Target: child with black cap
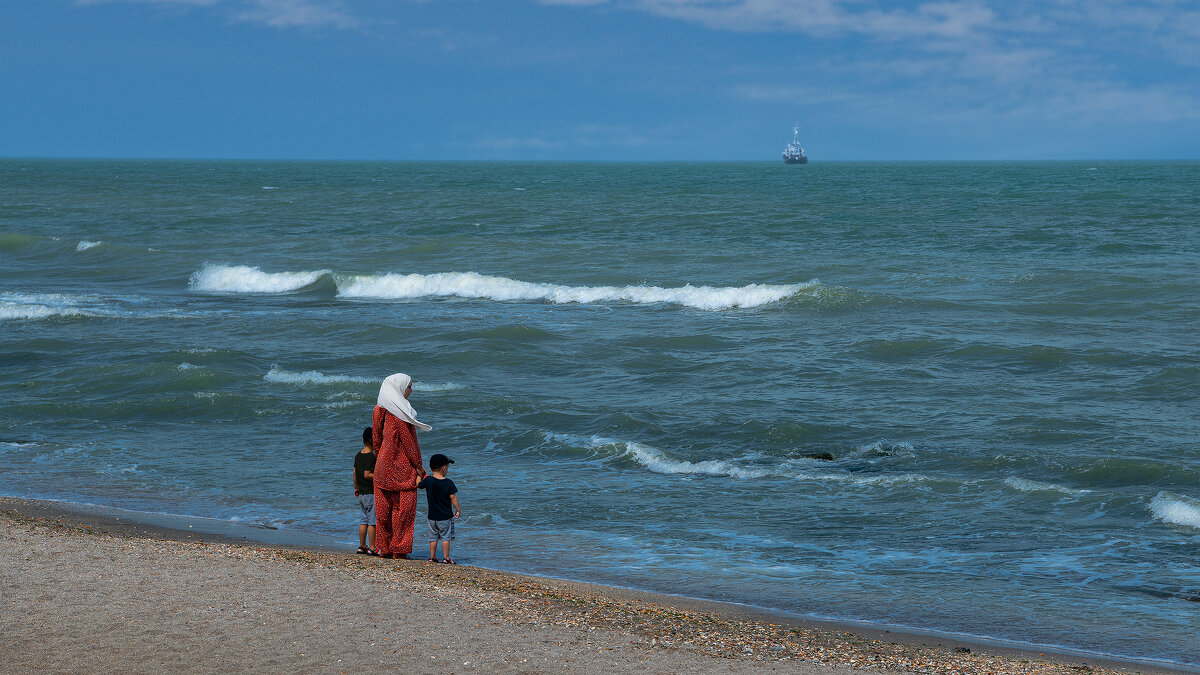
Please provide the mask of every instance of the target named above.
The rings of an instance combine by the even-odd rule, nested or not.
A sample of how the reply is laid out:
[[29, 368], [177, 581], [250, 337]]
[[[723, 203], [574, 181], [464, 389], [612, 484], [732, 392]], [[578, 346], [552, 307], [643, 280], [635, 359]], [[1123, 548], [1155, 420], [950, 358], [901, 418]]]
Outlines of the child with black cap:
[[442, 545], [442, 556], [441, 563], [455, 564], [449, 553], [449, 544], [454, 538], [454, 522], [461, 514], [457, 497], [457, 488], [454, 483], [446, 477], [449, 465], [455, 462], [442, 454], [434, 454], [429, 461], [430, 474], [425, 477], [418, 483], [417, 488], [426, 490], [428, 506], [428, 525], [430, 540], [430, 562], [437, 562], [436, 549], [439, 540]]

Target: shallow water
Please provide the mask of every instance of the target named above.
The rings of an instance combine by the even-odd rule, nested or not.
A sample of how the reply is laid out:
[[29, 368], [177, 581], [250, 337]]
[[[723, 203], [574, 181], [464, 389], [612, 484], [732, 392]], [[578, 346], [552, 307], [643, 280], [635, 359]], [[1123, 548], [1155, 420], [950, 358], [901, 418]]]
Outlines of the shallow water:
[[466, 516], [456, 558], [481, 565], [741, 602], [823, 617], [871, 621], [1200, 665], [1200, 604], [1200, 368], [1196, 361], [1200, 320], [1200, 163], [592, 164], [265, 163], [2, 160], [0, 175], [0, 492], [353, 536], [352, 457], [382, 376], [401, 370], [415, 377], [414, 406], [435, 430], [420, 435], [424, 452], [449, 454]]

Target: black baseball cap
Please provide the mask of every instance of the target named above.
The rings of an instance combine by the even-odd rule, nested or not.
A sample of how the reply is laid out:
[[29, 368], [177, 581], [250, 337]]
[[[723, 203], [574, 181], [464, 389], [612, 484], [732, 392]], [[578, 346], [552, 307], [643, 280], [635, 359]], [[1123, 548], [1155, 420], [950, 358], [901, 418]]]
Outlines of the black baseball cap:
[[429, 460], [429, 466], [432, 468], [444, 466], [455, 463], [453, 460], [444, 455], [439, 453], [431, 456]]

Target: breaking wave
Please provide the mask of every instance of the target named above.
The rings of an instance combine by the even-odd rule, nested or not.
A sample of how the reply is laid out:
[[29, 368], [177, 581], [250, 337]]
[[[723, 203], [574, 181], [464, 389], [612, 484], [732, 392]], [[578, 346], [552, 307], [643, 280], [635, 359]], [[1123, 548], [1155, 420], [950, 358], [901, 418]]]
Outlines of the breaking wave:
[[1150, 502], [1150, 510], [1155, 518], [1166, 523], [1200, 529], [1200, 501], [1164, 491], [1158, 493]]
[[101, 241], [93, 241], [81, 240], [77, 245], [75, 250], [78, 252], [84, 251], [101, 245], [105, 242]]
[[759, 478], [769, 476], [770, 472], [764, 469], [750, 469], [722, 460], [710, 460], [695, 462], [671, 458], [665, 453], [653, 447], [635, 442], [594, 436], [587, 439], [582, 439], [567, 435], [546, 433], [547, 439], [570, 445], [582, 444], [591, 450], [603, 453], [608, 450], [612, 455], [629, 459], [656, 473], [667, 474], [688, 474], [717, 475], [741, 478]]
[[259, 293], [283, 293], [296, 291], [311, 285], [332, 272], [328, 270], [301, 272], [281, 272], [273, 273], [263, 272], [259, 267], [211, 265], [206, 265], [191, 275], [188, 286], [194, 290], [214, 292]]
[[327, 277], [331, 278], [341, 298], [396, 300], [436, 297], [454, 297], [503, 301], [545, 301], [560, 304], [576, 303], [627, 302], [638, 304], [676, 304], [703, 310], [719, 310], [756, 307], [784, 300], [804, 291], [816, 295], [822, 287], [818, 281], [795, 284], [751, 284], [739, 287], [685, 286], [673, 288], [650, 286], [575, 286], [529, 282], [471, 272], [461, 273], [359, 275], [337, 275], [328, 270], [297, 272], [264, 272], [259, 267], [214, 265], [206, 265], [190, 276], [189, 287], [198, 291], [248, 293], [288, 293], [308, 287]]
[[447, 297], [484, 298], [501, 301], [524, 300], [542, 300], [560, 304], [622, 301], [643, 304], [672, 303], [705, 310], [715, 310], [756, 307], [782, 300], [802, 291], [815, 289], [820, 285], [815, 281], [802, 284], [778, 285], [754, 284], [738, 287], [685, 286], [676, 288], [664, 288], [653, 286], [573, 286], [526, 282], [502, 277], [468, 273], [413, 274], [351, 277], [338, 283], [340, 296], [351, 298], [403, 299], [425, 297]]

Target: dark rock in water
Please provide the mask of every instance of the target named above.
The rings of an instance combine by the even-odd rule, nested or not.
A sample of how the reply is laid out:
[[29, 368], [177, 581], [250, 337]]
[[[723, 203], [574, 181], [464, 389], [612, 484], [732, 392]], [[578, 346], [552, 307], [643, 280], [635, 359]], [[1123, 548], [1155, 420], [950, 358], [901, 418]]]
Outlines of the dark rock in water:
[[802, 457], [820, 460], [831, 461], [835, 459], [831, 453], [825, 452], [820, 452], [818, 453], [807, 453], [802, 455]]

